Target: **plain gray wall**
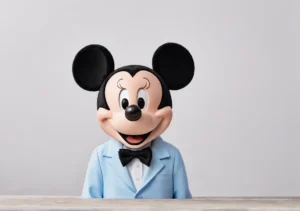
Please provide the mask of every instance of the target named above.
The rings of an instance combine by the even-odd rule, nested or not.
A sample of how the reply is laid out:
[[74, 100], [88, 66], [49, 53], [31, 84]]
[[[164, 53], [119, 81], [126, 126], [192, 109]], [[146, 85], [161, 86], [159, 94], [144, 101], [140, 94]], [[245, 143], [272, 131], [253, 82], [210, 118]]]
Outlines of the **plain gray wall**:
[[40, 0], [8, 1], [1, 0], [0, 5], [0, 93], [1, 97], [0, 140], [0, 194], [67, 195], [80, 195], [89, 156], [94, 148], [108, 139], [107, 135], [102, 132], [96, 121], [96, 104], [97, 92], [85, 92], [75, 84], [72, 76], [71, 67], [74, 56], [83, 47], [92, 43], [105, 45], [113, 54], [117, 67], [130, 64], [139, 64], [151, 66], [152, 55], [158, 46], [166, 42], [177, 42], [187, 47], [194, 57], [196, 68], [195, 77], [191, 84], [183, 90], [172, 92], [174, 104], [174, 118], [169, 129], [163, 134], [164, 138], [181, 150], [186, 164], [191, 189], [193, 196], [291, 196], [300, 195], [300, 64], [300, 1], [242, 1], [238, 0], [202, 1], [197, 0], [167, 1], [108, 1]]

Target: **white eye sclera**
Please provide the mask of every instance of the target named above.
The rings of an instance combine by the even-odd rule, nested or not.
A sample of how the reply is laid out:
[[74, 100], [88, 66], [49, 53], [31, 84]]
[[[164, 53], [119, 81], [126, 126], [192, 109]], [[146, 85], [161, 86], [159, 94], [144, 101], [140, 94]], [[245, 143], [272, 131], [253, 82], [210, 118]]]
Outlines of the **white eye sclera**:
[[138, 106], [142, 109], [148, 105], [148, 95], [146, 91], [144, 89], [140, 89], [138, 92], [137, 102]]
[[129, 104], [128, 95], [128, 91], [125, 89], [124, 89], [120, 92], [119, 99], [119, 104], [121, 109], [126, 109], [126, 108]]

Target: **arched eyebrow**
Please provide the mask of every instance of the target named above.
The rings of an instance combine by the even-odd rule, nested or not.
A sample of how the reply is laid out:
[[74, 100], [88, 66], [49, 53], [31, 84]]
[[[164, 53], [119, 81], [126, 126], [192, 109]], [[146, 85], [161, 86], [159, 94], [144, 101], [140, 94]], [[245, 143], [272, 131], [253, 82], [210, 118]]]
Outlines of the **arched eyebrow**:
[[148, 78], [144, 77], [142, 78], [146, 80], [146, 83], [144, 87], [141, 88], [148, 89], [150, 86], [150, 82]]
[[125, 89], [125, 88], [121, 86], [120, 81], [124, 79], [122, 78], [118, 80], [117, 83], [117, 87], [122, 90]]

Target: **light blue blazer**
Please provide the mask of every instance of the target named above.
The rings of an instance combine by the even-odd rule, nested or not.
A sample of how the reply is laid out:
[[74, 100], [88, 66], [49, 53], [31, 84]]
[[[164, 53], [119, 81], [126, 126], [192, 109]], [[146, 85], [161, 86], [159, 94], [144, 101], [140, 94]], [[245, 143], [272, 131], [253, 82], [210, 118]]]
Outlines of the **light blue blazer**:
[[118, 152], [122, 147], [122, 143], [113, 139], [112, 139], [97, 147], [93, 152], [90, 159], [87, 170], [82, 195], [83, 198], [127, 198], [131, 199], [138, 198], [145, 198], [158, 199], [163, 198], [167, 199], [174, 198], [190, 198], [192, 197], [189, 189], [187, 176], [184, 163], [181, 154], [177, 148], [169, 143], [166, 142], [159, 137], [152, 141], [151, 147], [153, 156], [150, 167], [146, 169], [143, 179], [143, 182], [139, 190], [136, 190], [127, 167], [123, 167], [118, 156]]

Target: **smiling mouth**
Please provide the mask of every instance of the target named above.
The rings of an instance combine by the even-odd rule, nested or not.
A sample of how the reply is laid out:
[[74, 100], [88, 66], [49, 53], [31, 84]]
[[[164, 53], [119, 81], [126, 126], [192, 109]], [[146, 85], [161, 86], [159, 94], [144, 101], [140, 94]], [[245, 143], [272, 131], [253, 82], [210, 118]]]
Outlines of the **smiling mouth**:
[[145, 134], [137, 135], [130, 135], [124, 134], [119, 132], [120, 136], [128, 143], [131, 145], [137, 145], [143, 143], [145, 141], [152, 131], [149, 132]]

